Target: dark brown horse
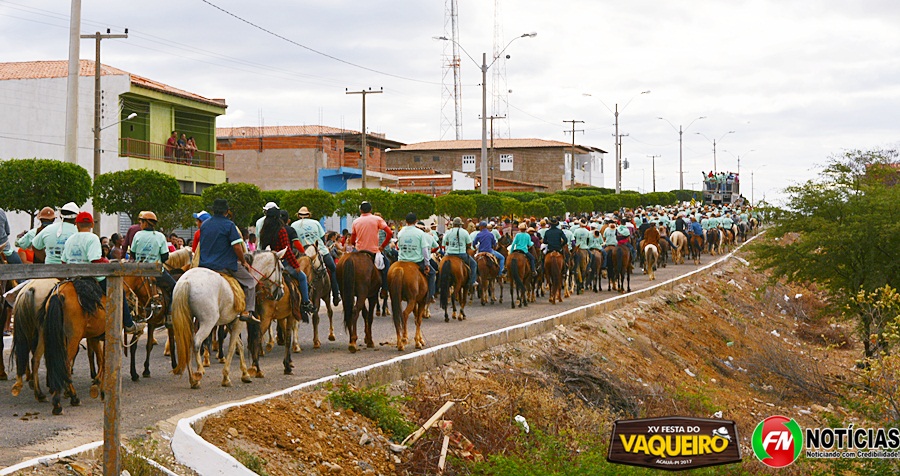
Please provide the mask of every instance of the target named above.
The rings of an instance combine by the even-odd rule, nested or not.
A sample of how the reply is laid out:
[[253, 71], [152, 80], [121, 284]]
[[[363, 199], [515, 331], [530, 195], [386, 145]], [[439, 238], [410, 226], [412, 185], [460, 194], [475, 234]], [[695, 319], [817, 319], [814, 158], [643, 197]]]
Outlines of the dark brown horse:
[[689, 234], [688, 241], [688, 245], [692, 260], [693, 260], [696, 265], [699, 265], [704, 242], [702, 234]]
[[589, 286], [589, 281], [588, 270], [590, 269], [591, 257], [589, 250], [583, 249], [576, 247], [573, 252], [572, 267], [570, 268], [570, 272], [574, 277], [576, 294], [582, 294], [585, 288]]
[[90, 390], [91, 398], [97, 398], [100, 394], [101, 383], [104, 377], [103, 366], [103, 350], [101, 338], [105, 331], [106, 311], [105, 307], [106, 299], [99, 284], [92, 278], [79, 278], [73, 281], [61, 282], [50, 296], [46, 306], [44, 328], [45, 360], [47, 368], [47, 383], [52, 396], [53, 414], [58, 415], [62, 413], [61, 399], [63, 391], [69, 398], [71, 406], [78, 406], [80, 402], [71, 379], [72, 363], [78, 351], [81, 339], [86, 337], [98, 360], [98, 376], [93, 380]]
[[521, 252], [516, 251], [509, 254], [509, 257], [506, 263], [508, 276], [509, 276], [511, 300], [511, 308], [515, 309], [517, 302], [520, 307], [527, 307], [528, 303], [528, 295], [529, 289], [532, 283], [532, 275], [530, 263], [526, 256]]
[[[452, 308], [452, 319], [465, 320], [466, 316], [464, 311], [468, 296], [469, 266], [462, 259], [455, 256], [445, 256], [439, 264], [439, 283], [440, 305], [444, 312], [445, 322], [449, 322], [450, 319], [448, 315], [448, 301]], [[457, 303], [459, 303], [459, 311], [457, 314]]]
[[562, 301], [563, 273], [563, 268], [564, 262], [562, 254], [556, 251], [546, 254], [544, 267], [547, 278], [549, 282], [549, 300], [552, 305]]
[[630, 280], [632, 264], [630, 251], [624, 243], [619, 245], [607, 247], [607, 269], [609, 281], [609, 290], [617, 289], [621, 294], [625, 292], [626, 279], [627, 281], [627, 292], [631, 292], [630, 285]]
[[591, 261], [589, 277], [589, 285], [595, 293], [602, 290], [602, 272], [604, 264], [602, 250], [594, 249], [590, 249], [590, 257]]
[[[156, 343], [153, 337], [155, 329], [165, 326], [165, 317], [170, 304], [166, 301], [161, 291], [152, 279], [139, 277], [125, 277], [123, 280], [127, 298], [136, 322], [147, 322], [146, 333], [147, 337], [146, 348], [146, 354], [142, 376], [147, 379], [151, 376], [149, 364], [151, 352]], [[132, 381], [138, 381], [140, 377], [136, 370], [136, 343], [140, 335], [133, 336], [126, 348], [126, 352], [130, 352], [130, 372]], [[172, 330], [168, 328], [168, 342], [173, 342], [174, 334]], [[175, 354], [170, 353], [172, 369], [176, 366]]]
[[[428, 291], [428, 281], [421, 271], [418, 264], [410, 262], [398, 261], [391, 266], [388, 272], [388, 284], [391, 301], [393, 322], [395, 326], [398, 350], [402, 352], [408, 341], [407, 323], [410, 312], [414, 312], [416, 329], [415, 338], [415, 349], [422, 349], [425, 345], [425, 340], [421, 331], [421, 327], [423, 316], [428, 304], [426, 300]], [[407, 305], [404, 309], [402, 305], [403, 301], [407, 301]]]
[[707, 230], [706, 240], [707, 242], [707, 250], [713, 257], [721, 253], [720, 244], [721, 238], [720, 231], [716, 228], [711, 228]]
[[341, 295], [343, 300], [344, 318], [344, 324], [349, 336], [348, 351], [355, 353], [357, 349], [357, 321], [360, 313], [364, 311], [365, 331], [365, 343], [368, 348], [374, 348], [375, 344], [372, 336], [372, 326], [374, 318], [374, 309], [382, 283], [381, 272], [375, 267], [373, 255], [360, 251], [344, 254], [336, 265], [338, 282], [341, 287]]
[[[499, 264], [492, 254], [484, 252], [476, 254], [475, 258], [477, 265], [479, 281], [478, 294], [482, 305], [486, 305], [489, 300], [491, 304], [496, 302], [494, 295], [494, 288], [495, 284], [498, 280], [499, 271]], [[503, 289], [501, 284], [499, 302], [502, 303]]]

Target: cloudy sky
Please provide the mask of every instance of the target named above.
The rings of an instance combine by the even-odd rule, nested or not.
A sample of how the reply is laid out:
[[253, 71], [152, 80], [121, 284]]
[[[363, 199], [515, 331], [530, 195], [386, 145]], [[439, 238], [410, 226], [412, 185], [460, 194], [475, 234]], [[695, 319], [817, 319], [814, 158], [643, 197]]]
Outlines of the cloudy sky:
[[[685, 185], [692, 186], [713, 164], [712, 138], [717, 140], [718, 169], [735, 171], [740, 155], [745, 197], [750, 197], [750, 170], [755, 170], [755, 196], [777, 198], [782, 187], [813, 176], [828, 156], [849, 149], [897, 146], [900, 102], [900, 4], [887, 0], [836, 1], [756, 0], [671, 2], [649, 1], [501, 0], [498, 18], [504, 44], [523, 33], [537, 32], [537, 37], [517, 39], [505, 52], [510, 136], [570, 141], [563, 120], [583, 120], [576, 142], [608, 150], [607, 171], [613, 171], [613, 110], [618, 102], [624, 154], [633, 166], [624, 172], [623, 187], [648, 191], [652, 188], [651, 155], [657, 155], [657, 190], [678, 188], [678, 134], [665, 120], [684, 127], [702, 115], [684, 134]], [[320, 124], [360, 129], [360, 96], [346, 95], [344, 89], [383, 88], [385, 94], [368, 97], [368, 129], [405, 143], [441, 139], [442, 42], [432, 37], [444, 35], [445, 0], [347, 1], [272, 0], [255, 2], [228, 0], [83, 0], [82, 33], [129, 28], [130, 38], [103, 43], [103, 63], [212, 98], [225, 98], [229, 107], [219, 126]], [[62, 0], [0, 0], [0, 61], [61, 60], [67, 57], [70, 4]], [[459, 0], [459, 43], [479, 62], [484, 51], [491, 57], [495, 21], [494, 1]], [[480, 68], [462, 53], [463, 139], [480, 139]], [[93, 42], [83, 41], [81, 58], [93, 58]]]

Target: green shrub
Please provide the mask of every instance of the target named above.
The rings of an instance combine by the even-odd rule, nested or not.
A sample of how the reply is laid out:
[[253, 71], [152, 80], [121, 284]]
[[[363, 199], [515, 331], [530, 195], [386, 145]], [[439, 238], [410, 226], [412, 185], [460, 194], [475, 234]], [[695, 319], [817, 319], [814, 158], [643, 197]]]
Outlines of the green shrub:
[[333, 388], [328, 397], [329, 401], [336, 407], [350, 409], [370, 419], [395, 441], [401, 441], [415, 430], [415, 426], [405, 418], [395, 405], [403, 399], [388, 395], [384, 387], [365, 389], [357, 389], [347, 384], [341, 384]]
[[257, 455], [248, 452], [239, 448], [234, 448], [230, 453], [233, 457], [239, 461], [243, 466], [261, 476], [269, 476], [265, 469], [267, 462], [265, 459]]

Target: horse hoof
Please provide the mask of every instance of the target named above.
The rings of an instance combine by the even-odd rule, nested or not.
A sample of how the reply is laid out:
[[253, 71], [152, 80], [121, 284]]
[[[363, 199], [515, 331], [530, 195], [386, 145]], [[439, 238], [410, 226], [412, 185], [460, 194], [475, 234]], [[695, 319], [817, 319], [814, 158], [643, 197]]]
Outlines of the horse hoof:
[[6, 372], [2, 372], [1, 374], [0, 372], [0, 381], [4, 381], [8, 380], [8, 376]]
[[36, 396], [37, 401], [40, 402], [46, 402], [47, 400], [47, 398], [45, 394], [40, 394]]
[[450, 322], [450, 321], [449, 317], [445, 316], [445, 322]]
[[12, 387], [11, 392], [12, 396], [17, 397], [20, 393], [22, 388], [22, 384], [18, 382]]
[[319, 349], [320, 347], [320, 343], [318, 342], [314, 342], [313, 348], [315, 349]]
[[265, 350], [266, 353], [268, 353], [272, 351], [274, 347], [272, 344], [267, 344]]
[[257, 369], [255, 376], [255, 378], [261, 379], [259, 378], [265, 378], [265, 376], [263, 372], [259, 369]]
[[149, 370], [142, 373], [143, 378], [150, 378], [151, 374]]
[[334, 335], [332, 334], [333, 335], [329, 335], [328, 340], [331, 341], [335, 341], [336, 339]]
[[404, 350], [404, 346], [402, 345], [398, 345], [397, 347], [398, 351], [403, 352]]
[[225, 359], [223, 358], [219, 358], [218, 361], [218, 363], [223, 364], [225, 363]]
[[292, 374], [292, 370], [289, 366], [284, 368], [284, 375], [290, 375]]
[[70, 405], [73, 406], [79, 406], [80, 404], [80, 399], [77, 397], [72, 397], [70, 400]]
[[232, 381], [231, 383], [230, 379], [225, 379], [227, 380], [223, 380], [221, 386], [224, 387], [231, 387], [232, 385]]
[[356, 353], [357, 352], [357, 348], [356, 345], [348, 345], [348, 351], [352, 353]]
[[62, 407], [60, 406], [54, 406], [52, 410], [52, 414], [54, 415], [58, 415], [62, 414]]
[[241, 381], [244, 383], [252, 383], [252, 380], [250, 376], [248, 375], [244, 375], [241, 377]]
[[95, 399], [99, 397], [100, 391], [100, 390], [98, 385], [92, 385], [90, 388], [90, 396]]
[[[136, 382], [140, 380], [140, 378], [137, 374], [133, 374], [132, 376], [131, 374], [131, 380], [134, 382]], [[92, 398], [96, 398], [96, 397], [92, 395]]]

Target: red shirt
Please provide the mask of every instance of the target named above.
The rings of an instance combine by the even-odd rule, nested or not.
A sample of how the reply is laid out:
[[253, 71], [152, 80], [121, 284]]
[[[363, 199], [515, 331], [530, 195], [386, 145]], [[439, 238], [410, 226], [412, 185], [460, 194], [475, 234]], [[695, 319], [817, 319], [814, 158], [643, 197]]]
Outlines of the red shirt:
[[284, 249], [289, 249], [284, 255], [284, 258], [290, 266], [299, 271], [299, 263], [290, 248], [291, 244], [287, 231], [282, 227], [278, 233], [274, 251], [278, 252]]
[[[392, 231], [385, 221], [381, 217], [367, 213], [361, 215], [359, 218], [353, 221], [349, 244], [355, 245], [358, 250], [368, 251], [372, 253], [377, 253], [379, 247], [386, 248], [393, 235]], [[378, 240], [378, 230], [384, 230], [386, 236], [384, 242], [379, 245]]]
[[177, 144], [177, 139], [170, 136], [167, 141], [165, 147], [164, 155], [167, 157], [175, 156], [174, 155], [175, 148]]
[[197, 248], [199, 244], [200, 233], [200, 229], [199, 228], [195, 231], [191, 245], [192, 249], [192, 252], [196, 252]]

